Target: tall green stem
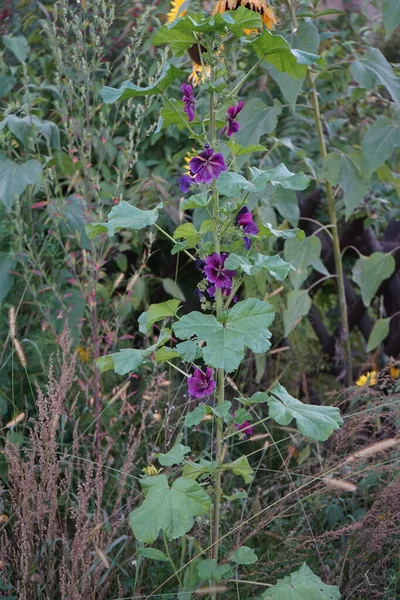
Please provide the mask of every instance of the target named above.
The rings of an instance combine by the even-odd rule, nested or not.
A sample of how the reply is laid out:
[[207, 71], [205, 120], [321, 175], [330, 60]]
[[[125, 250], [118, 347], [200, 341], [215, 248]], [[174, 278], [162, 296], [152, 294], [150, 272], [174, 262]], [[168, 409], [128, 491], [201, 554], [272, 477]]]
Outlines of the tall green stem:
[[[345, 291], [343, 267], [340, 246], [340, 241], [337, 224], [334, 196], [331, 184], [325, 180], [325, 185], [329, 216], [330, 221], [332, 228], [333, 246], [336, 274], [337, 272], [338, 292], [340, 309], [342, 326], [344, 357], [346, 372], [346, 380], [348, 386], [352, 385], [351, 347], [349, 333], [348, 317]], [[327, 152], [320, 110], [319, 99], [315, 83], [308, 71], [307, 78], [311, 91], [310, 98], [314, 113], [314, 118], [317, 130], [319, 142], [321, 158], [324, 160], [327, 156]]]
[[[220, 535], [220, 504], [222, 491], [221, 488], [221, 470], [218, 465], [222, 459], [223, 418], [217, 418], [216, 423], [216, 444], [215, 451], [216, 455], [217, 467], [214, 474], [213, 511], [211, 527], [211, 548], [210, 555], [212, 559], [218, 560], [218, 542]], [[214, 230], [214, 246], [215, 252], [220, 253], [219, 209], [219, 197], [214, 179], [212, 187]], [[215, 95], [212, 91], [210, 94], [210, 143], [213, 148], [216, 141], [216, 116]], [[224, 383], [225, 375], [223, 369], [218, 369], [217, 380], [217, 405], [220, 405], [224, 400]], [[222, 293], [220, 289], [216, 287], [216, 308], [217, 318], [221, 318], [223, 310]], [[212, 67], [211, 76], [211, 81], [214, 82], [215, 76], [214, 70]], [[212, 600], [216, 600], [216, 593], [214, 590], [211, 594]], [[211, 580], [211, 587], [215, 586], [215, 582]]]

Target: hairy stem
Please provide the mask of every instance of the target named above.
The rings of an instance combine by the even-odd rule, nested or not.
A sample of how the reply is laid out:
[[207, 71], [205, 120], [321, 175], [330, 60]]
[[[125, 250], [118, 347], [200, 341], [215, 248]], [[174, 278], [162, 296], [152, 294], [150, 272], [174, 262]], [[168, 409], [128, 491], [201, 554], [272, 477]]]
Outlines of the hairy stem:
[[[328, 207], [329, 218], [332, 228], [333, 246], [336, 274], [337, 272], [338, 291], [340, 310], [342, 326], [343, 338], [344, 360], [346, 372], [346, 382], [349, 387], [352, 383], [351, 348], [349, 333], [348, 317], [345, 290], [342, 257], [340, 249], [340, 240], [338, 231], [334, 197], [331, 184], [325, 180], [325, 185]], [[308, 71], [307, 78], [311, 91], [310, 100], [313, 108], [315, 121], [319, 142], [321, 156], [324, 161], [327, 155], [326, 144], [323, 129], [318, 95], [315, 83]]]
[[[223, 422], [222, 418], [216, 418], [216, 435], [215, 450], [217, 465], [213, 478], [214, 482], [213, 503], [213, 508], [211, 528], [211, 542], [210, 557], [218, 561], [218, 553], [220, 522], [221, 478], [221, 469], [218, 467], [222, 457], [222, 452]], [[220, 254], [219, 206], [219, 197], [214, 179], [212, 187], [214, 230], [214, 251]], [[210, 94], [210, 142], [213, 148], [216, 141], [216, 110], [215, 95], [213, 91]], [[223, 369], [218, 369], [217, 380], [217, 405], [220, 405], [224, 400], [224, 383], [225, 375]], [[222, 294], [221, 289], [216, 288], [216, 307], [217, 319], [222, 316], [223, 309]], [[217, 596], [217, 592], [212, 590], [210, 599], [215, 600]], [[215, 79], [215, 73], [212, 67], [211, 80], [213, 83]], [[211, 581], [210, 586], [215, 587], [216, 581]]]

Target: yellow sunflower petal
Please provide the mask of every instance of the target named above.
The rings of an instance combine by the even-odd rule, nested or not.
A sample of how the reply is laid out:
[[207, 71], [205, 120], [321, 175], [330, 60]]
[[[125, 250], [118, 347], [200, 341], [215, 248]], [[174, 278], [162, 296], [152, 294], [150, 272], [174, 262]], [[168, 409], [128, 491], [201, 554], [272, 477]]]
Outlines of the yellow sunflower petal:
[[[239, 7], [242, 6], [260, 14], [263, 22], [268, 29], [272, 29], [277, 23], [275, 15], [270, 5], [264, 0], [219, 0], [212, 14], [218, 13], [222, 14], [228, 10], [235, 10]], [[245, 30], [246, 35], [253, 32], [255, 30]]]
[[183, 8], [184, 6], [188, 4], [188, 0], [171, 0], [171, 4], [170, 11], [167, 15], [167, 20], [166, 22], [167, 24], [172, 22], [179, 17], [181, 17], [185, 15], [187, 11], [187, 8]]

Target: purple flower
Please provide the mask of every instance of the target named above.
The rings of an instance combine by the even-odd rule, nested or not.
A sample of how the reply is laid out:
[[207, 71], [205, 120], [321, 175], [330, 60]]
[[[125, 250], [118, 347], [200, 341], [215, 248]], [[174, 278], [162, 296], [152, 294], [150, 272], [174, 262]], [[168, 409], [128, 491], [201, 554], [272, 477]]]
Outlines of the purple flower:
[[223, 266], [228, 255], [227, 253], [219, 254], [215, 252], [211, 255], [205, 258], [205, 263], [204, 272], [208, 281], [216, 286], [216, 288], [231, 288], [232, 284], [232, 277], [236, 276], [236, 271], [227, 269]]
[[[215, 296], [215, 287], [214, 285], [210, 285], [206, 290], [206, 291], [209, 296], [209, 297], [214, 298]], [[229, 297], [231, 292], [231, 287], [227, 287], [225, 288], [221, 288], [222, 295], [226, 297]], [[236, 293], [233, 298], [233, 302], [237, 304], [238, 298], [237, 294]]]
[[195, 268], [200, 271], [203, 271], [205, 264], [205, 263], [202, 259], [196, 258], [194, 262]]
[[243, 424], [234, 423], [235, 428], [246, 438], [250, 437], [253, 433], [254, 429], [247, 420], [242, 423]]
[[226, 131], [228, 137], [229, 137], [236, 133], [240, 130], [240, 126], [239, 122], [235, 120], [237, 116], [243, 108], [244, 102], [240, 100], [236, 106], [231, 106], [227, 111], [227, 125], [222, 129], [221, 134], [223, 135]]
[[195, 182], [195, 181], [189, 174], [185, 174], [180, 178], [179, 183], [179, 188], [181, 192], [185, 194], [189, 192], [191, 187]]
[[196, 183], [201, 183], [208, 184], [212, 182], [213, 178], [217, 179], [222, 171], [226, 171], [227, 169], [223, 155], [219, 153], [215, 153], [214, 149], [210, 148], [208, 144], [205, 145], [205, 150], [195, 157], [190, 160], [190, 170]]
[[194, 368], [194, 374], [188, 380], [188, 388], [190, 396], [194, 398], [203, 398], [211, 394], [216, 387], [216, 383], [213, 378], [213, 372], [211, 368], [207, 368], [204, 374], [200, 369]]
[[189, 122], [193, 121], [195, 117], [195, 102], [192, 85], [184, 83], [180, 86], [183, 94], [184, 112], [187, 114]]
[[253, 216], [251, 212], [247, 206], [243, 206], [237, 214], [235, 219], [234, 224], [240, 226], [245, 234], [244, 239], [244, 243], [247, 250], [249, 250], [251, 246], [251, 241], [248, 235], [256, 235], [259, 231], [257, 224], [253, 220]]

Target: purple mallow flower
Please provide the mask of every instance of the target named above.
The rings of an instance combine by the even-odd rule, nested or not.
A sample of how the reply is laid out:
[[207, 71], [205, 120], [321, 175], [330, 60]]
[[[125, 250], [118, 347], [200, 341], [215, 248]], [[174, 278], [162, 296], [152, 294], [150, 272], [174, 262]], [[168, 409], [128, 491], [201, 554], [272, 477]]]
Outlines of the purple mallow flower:
[[205, 150], [195, 157], [190, 160], [190, 171], [193, 176], [196, 183], [210, 184], [213, 179], [218, 179], [220, 173], [227, 170], [227, 167], [223, 155], [219, 153], [215, 153], [213, 149], [207, 144], [205, 146]]
[[[209, 297], [214, 298], [215, 296], [215, 285], [210, 285], [206, 290], [207, 293]], [[231, 287], [226, 287], [222, 288], [221, 289], [222, 295], [226, 297], [229, 297], [231, 292]], [[236, 293], [233, 298], [233, 302], [237, 304], [238, 298], [237, 294]]]
[[239, 122], [235, 120], [237, 116], [243, 108], [244, 102], [240, 100], [236, 106], [231, 106], [227, 111], [227, 124], [222, 130], [221, 132], [222, 136], [226, 131], [228, 137], [229, 137], [236, 133], [240, 130], [240, 126]]
[[179, 183], [179, 188], [181, 192], [185, 194], [189, 192], [191, 187], [195, 182], [195, 180], [189, 174], [185, 174], [180, 178]]
[[231, 288], [232, 284], [232, 277], [236, 276], [236, 271], [227, 269], [223, 266], [228, 255], [227, 253], [219, 254], [215, 252], [211, 255], [205, 258], [205, 263], [204, 272], [208, 281], [212, 284], [214, 284], [216, 288]]
[[188, 380], [188, 388], [190, 396], [194, 398], [203, 398], [211, 394], [216, 387], [216, 383], [213, 378], [213, 372], [211, 368], [207, 368], [204, 374], [200, 369], [194, 368], [194, 374]]
[[184, 112], [187, 114], [189, 122], [193, 121], [195, 117], [195, 102], [193, 90], [192, 85], [184, 83], [180, 86], [183, 94]]
[[235, 428], [241, 433], [242, 433], [245, 438], [247, 438], [253, 435], [254, 428], [250, 424], [247, 420], [242, 423], [243, 424], [234, 423]]
[[251, 241], [248, 235], [254, 235], [258, 234], [259, 230], [258, 226], [253, 220], [253, 216], [251, 212], [247, 206], [243, 206], [238, 213], [235, 219], [234, 224], [240, 226], [245, 234], [244, 239], [244, 243], [247, 250], [249, 250], [251, 246]]

